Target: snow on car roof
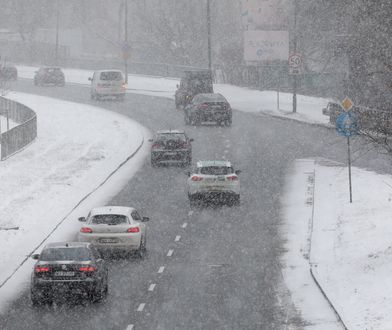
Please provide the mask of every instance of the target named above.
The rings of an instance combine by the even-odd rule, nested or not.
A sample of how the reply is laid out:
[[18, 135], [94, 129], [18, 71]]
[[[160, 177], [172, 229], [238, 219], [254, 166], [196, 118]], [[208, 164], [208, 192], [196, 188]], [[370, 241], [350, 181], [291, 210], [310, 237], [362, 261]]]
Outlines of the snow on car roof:
[[180, 130], [176, 129], [174, 130], [168, 129], [170, 130], [161, 130], [157, 131], [157, 134], [184, 134], [185, 132], [184, 130]]
[[197, 163], [197, 167], [203, 167], [216, 166], [227, 167], [231, 167], [232, 165], [230, 161], [222, 160], [199, 160]]
[[117, 206], [105, 206], [103, 207], [99, 207], [93, 208], [91, 211], [91, 216], [103, 214], [108, 214], [123, 215], [127, 216], [135, 209], [131, 207]]

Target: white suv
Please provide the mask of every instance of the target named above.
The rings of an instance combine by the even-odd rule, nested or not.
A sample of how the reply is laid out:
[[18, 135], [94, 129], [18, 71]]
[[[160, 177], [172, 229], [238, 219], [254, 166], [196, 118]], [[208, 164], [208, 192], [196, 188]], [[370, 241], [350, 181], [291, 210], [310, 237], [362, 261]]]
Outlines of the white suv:
[[191, 206], [194, 206], [198, 200], [209, 201], [220, 201], [224, 200], [238, 206], [240, 202], [240, 181], [238, 176], [241, 171], [239, 170], [235, 170], [229, 161], [207, 160], [202, 161], [198, 161], [195, 169], [193, 173], [188, 172], [188, 195]]

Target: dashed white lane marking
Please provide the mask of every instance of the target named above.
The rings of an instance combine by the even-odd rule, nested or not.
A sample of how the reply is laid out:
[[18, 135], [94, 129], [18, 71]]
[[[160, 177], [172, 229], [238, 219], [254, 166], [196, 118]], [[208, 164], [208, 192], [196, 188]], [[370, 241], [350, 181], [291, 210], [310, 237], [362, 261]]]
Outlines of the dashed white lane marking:
[[185, 222], [184, 224], [183, 222], [182, 228], [186, 228], [188, 224]]
[[170, 249], [167, 254], [168, 257], [171, 257], [173, 254], [174, 250]]
[[165, 268], [166, 267], [162, 266], [160, 267], [159, 268], [158, 273], [163, 273], [163, 272]]
[[141, 303], [138, 307], [137, 310], [138, 312], [142, 312], [144, 309], [146, 304], [145, 303]]
[[131, 330], [135, 327], [133, 326], [135, 325], [131, 324], [127, 326], [126, 330]]
[[188, 212], [188, 216], [192, 216], [193, 212], [193, 210], [191, 210]]
[[148, 291], [152, 292], [155, 288], [156, 284], [154, 283], [149, 286]]
[[176, 236], [174, 241], [176, 242], [180, 241], [181, 237], [182, 236], [178, 235]]

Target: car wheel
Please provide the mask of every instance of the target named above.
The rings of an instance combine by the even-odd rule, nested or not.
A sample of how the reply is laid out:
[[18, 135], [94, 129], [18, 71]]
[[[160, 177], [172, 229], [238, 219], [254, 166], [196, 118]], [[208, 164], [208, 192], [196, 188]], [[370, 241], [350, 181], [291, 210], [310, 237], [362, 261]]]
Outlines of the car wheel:
[[158, 162], [155, 160], [151, 159], [151, 166], [155, 168], [156, 167], [158, 167]]
[[136, 254], [139, 259], [143, 259], [145, 256], [147, 248], [146, 247], [147, 239], [146, 241], [146, 236], [145, 236], [141, 238], [141, 241], [139, 249], [138, 249]]
[[233, 119], [229, 118], [225, 120], [225, 126], [231, 126], [232, 122], [232, 120]]
[[184, 116], [185, 125], [190, 125], [191, 124], [188, 114], [185, 113]]
[[240, 204], [240, 195], [235, 195], [233, 198], [233, 205], [235, 206], [239, 206]]
[[39, 299], [39, 298], [35, 293], [31, 292], [31, 301], [33, 306], [38, 306], [42, 305], [42, 299]]

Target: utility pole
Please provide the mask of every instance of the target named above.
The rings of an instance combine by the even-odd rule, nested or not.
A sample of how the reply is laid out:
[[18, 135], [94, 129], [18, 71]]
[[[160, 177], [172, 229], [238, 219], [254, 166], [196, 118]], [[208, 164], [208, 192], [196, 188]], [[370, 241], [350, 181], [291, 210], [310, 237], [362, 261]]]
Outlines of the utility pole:
[[211, 51], [212, 53], [211, 46], [211, 19], [210, 4], [210, 0], [207, 0], [207, 32], [208, 50], [208, 67], [211, 72], [212, 68], [212, 56]]
[[55, 50], [55, 64], [58, 65], [59, 41], [59, 0], [57, 0], [56, 3], [56, 33]]
[[123, 54], [124, 58], [125, 74], [125, 82], [127, 85], [128, 81], [128, 58], [129, 54], [128, 35], [128, 0], [125, 0], [125, 9], [124, 28], [124, 39]]
[[[297, 54], [297, 17], [298, 5], [297, 0], [294, 0], [294, 40], [293, 42], [294, 54]], [[293, 77], [293, 113], [296, 113], [297, 111], [297, 74], [294, 74]]]

